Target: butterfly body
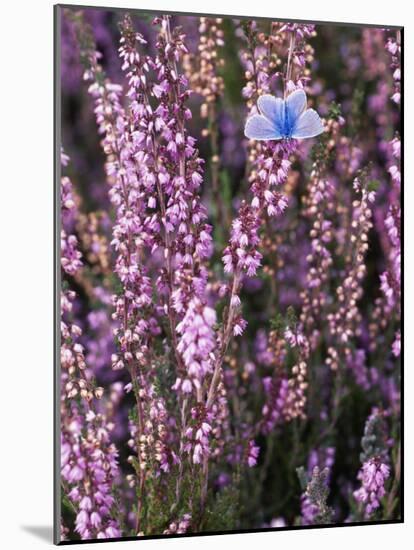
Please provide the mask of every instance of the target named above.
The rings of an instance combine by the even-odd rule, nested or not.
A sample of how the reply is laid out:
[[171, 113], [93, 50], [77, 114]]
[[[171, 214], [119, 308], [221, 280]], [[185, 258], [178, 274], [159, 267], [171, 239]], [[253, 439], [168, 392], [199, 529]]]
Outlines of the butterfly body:
[[284, 115], [283, 120], [280, 126], [280, 131], [283, 139], [291, 139], [292, 137], [293, 132], [294, 128], [294, 122], [289, 115], [289, 110], [285, 101], [284, 103]]
[[261, 141], [275, 140], [302, 139], [314, 137], [318, 135], [324, 131], [322, 122], [318, 114], [312, 109], [306, 109], [307, 101], [305, 91], [298, 89], [288, 96], [285, 100], [266, 94], [259, 97], [258, 102], [259, 114], [255, 114], [248, 118], [245, 128], [245, 135], [250, 139], [255, 139]]

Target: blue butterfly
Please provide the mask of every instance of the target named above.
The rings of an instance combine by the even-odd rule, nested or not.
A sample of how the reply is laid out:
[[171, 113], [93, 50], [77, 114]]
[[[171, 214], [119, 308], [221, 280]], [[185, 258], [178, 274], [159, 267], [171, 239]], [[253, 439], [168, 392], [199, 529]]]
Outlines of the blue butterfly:
[[306, 109], [307, 103], [306, 93], [301, 89], [297, 89], [284, 100], [268, 94], [260, 96], [257, 103], [260, 114], [254, 114], [248, 118], [245, 127], [245, 137], [261, 141], [287, 139], [301, 139], [314, 137], [322, 133], [324, 129], [322, 122], [317, 112], [312, 109]]

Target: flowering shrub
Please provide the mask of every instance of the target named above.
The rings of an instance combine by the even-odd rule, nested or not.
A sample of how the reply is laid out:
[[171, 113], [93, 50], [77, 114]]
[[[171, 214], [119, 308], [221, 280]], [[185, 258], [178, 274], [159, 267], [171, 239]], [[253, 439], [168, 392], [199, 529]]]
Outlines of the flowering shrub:
[[[67, 540], [163, 535], [400, 519], [401, 185], [400, 163], [401, 39], [399, 31], [187, 16], [148, 16], [89, 9], [60, 8], [62, 129], [61, 178], [61, 534]], [[284, 106], [284, 123], [290, 134], [306, 138], [245, 139], [245, 121], [262, 119], [264, 101]], [[302, 111], [320, 126], [320, 131], [292, 130], [290, 113], [298, 119]], [[304, 98], [315, 111], [295, 108], [293, 97]]]

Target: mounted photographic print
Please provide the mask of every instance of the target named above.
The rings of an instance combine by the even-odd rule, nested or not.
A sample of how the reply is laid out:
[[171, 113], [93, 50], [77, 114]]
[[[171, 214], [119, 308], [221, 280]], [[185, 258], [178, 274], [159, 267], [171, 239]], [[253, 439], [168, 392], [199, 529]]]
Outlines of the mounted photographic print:
[[59, 5], [55, 7], [55, 186], [56, 198], [55, 543], [248, 532], [403, 521], [401, 321], [401, 184], [403, 28], [292, 20], [269, 19]]

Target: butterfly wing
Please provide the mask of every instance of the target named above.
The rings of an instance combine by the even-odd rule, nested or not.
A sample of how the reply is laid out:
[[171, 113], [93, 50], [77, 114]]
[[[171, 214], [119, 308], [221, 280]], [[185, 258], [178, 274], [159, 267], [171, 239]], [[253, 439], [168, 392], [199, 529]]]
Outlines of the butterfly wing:
[[297, 139], [302, 139], [314, 137], [322, 133], [324, 129], [322, 122], [318, 114], [314, 109], [308, 109], [302, 113], [296, 121], [293, 127], [291, 137]]
[[283, 138], [280, 132], [273, 123], [263, 116], [256, 114], [248, 118], [245, 127], [245, 136], [250, 139], [254, 139], [260, 141], [275, 140]]
[[257, 104], [260, 111], [263, 116], [273, 123], [274, 126], [279, 129], [284, 129], [284, 102], [281, 98], [277, 98], [273, 96], [268, 94], [264, 94], [258, 98]]
[[287, 110], [290, 120], [294, 123], [305, 110], [307, 105], [307, 101], [306, 94], [303, 89], [298, 89], [294, 91], [287, 97], [286, 102]]

